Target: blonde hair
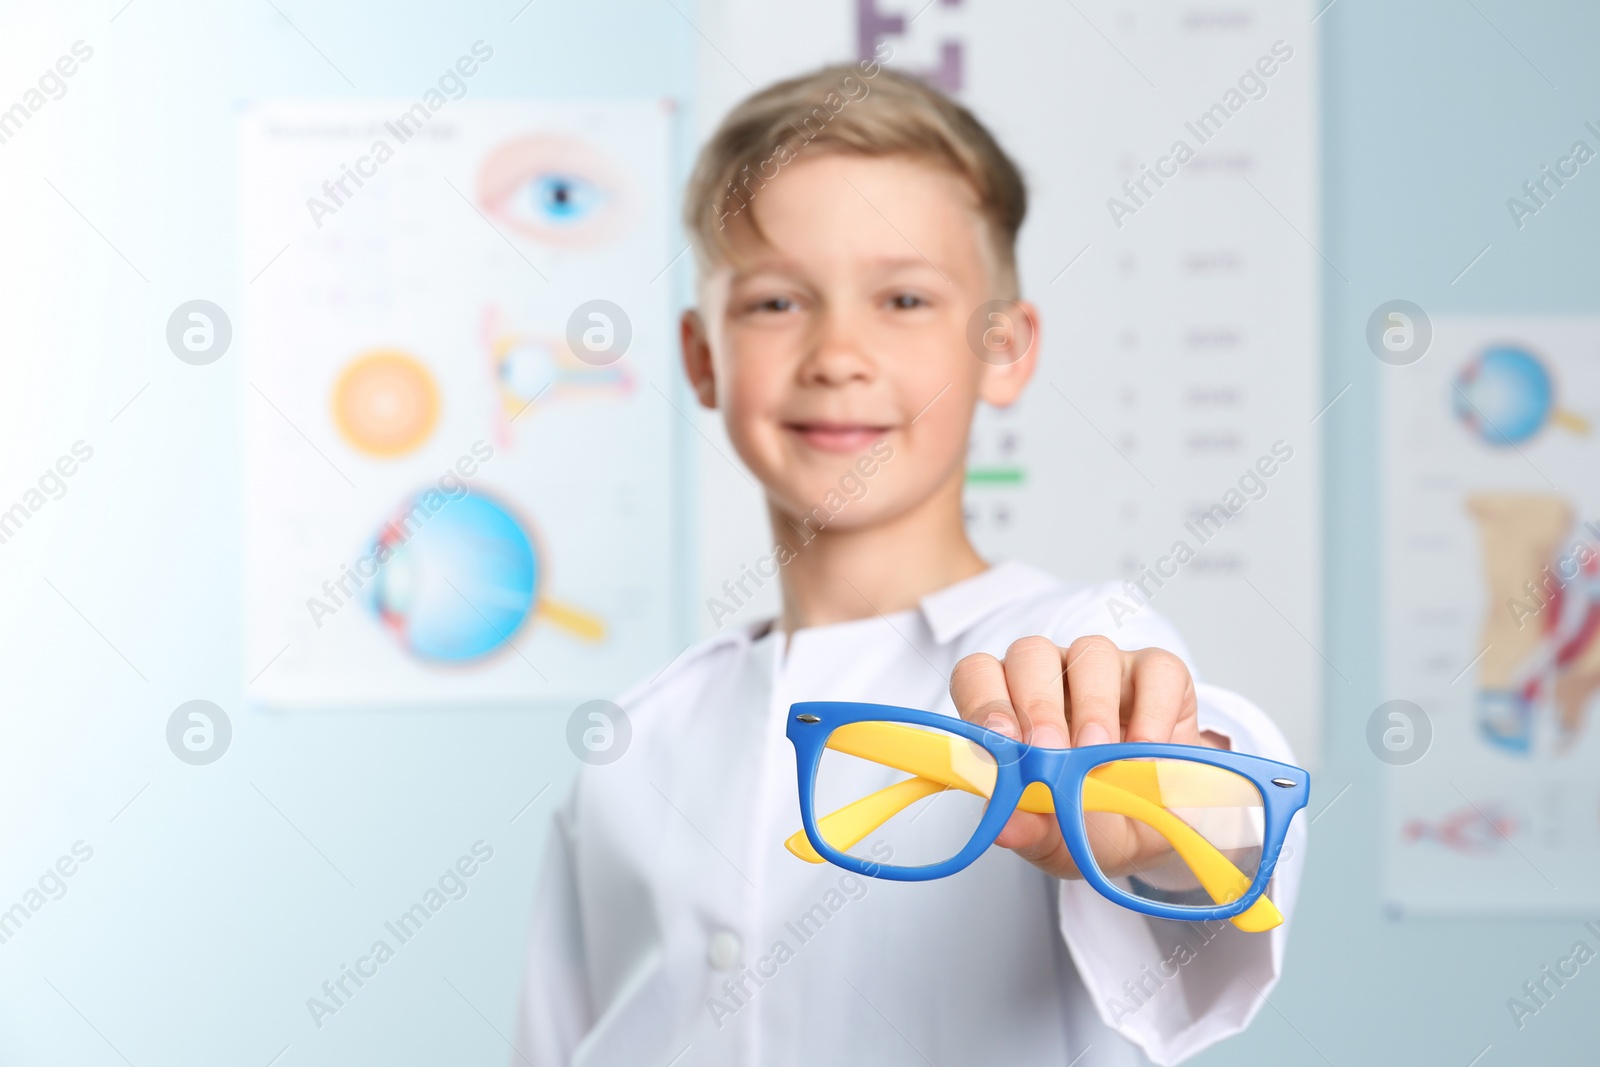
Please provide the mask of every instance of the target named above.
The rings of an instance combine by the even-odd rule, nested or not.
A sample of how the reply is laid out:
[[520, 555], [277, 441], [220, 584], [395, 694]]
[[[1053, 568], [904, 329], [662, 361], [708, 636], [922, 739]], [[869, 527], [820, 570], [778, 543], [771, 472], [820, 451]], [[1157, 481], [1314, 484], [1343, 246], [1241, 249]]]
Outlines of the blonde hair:
[[1015, 241], [1028, 207], [1023, 175], [985, 127], [966, 108], [917, 80], [882, 68], [875, 59], [851, 65], [834, 65], [773, 85], [746, 98], [730, 112], [700, 152], [685, 194], [684, 221], [702, 273], [733, 258], [728, 221], [741, 218], [759, 236], [753, 213], [745, 215], [767, 184], [781, 177], [781, 169], [809, 148], [875, 157], [901, 155], [942, 167], [966, 182], [988, 227], [1004, 296], [1016, 295]]

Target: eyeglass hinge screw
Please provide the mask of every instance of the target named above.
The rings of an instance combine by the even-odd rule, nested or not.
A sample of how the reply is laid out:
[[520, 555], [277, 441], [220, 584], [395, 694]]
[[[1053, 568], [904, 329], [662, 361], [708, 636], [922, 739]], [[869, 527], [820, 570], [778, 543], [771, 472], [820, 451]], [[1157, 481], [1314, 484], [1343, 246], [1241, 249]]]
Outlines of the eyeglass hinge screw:
[[813, 724], [820, 722], [820, 717], [808, 713], [804, 713], [797, 716], [797, 720], [802, 723]]
[[1294, 780], [1280, 777], [1271, 780], [1272, 784], [1279, 787], [1288, 788], [1295, 786], [1297, 784]]

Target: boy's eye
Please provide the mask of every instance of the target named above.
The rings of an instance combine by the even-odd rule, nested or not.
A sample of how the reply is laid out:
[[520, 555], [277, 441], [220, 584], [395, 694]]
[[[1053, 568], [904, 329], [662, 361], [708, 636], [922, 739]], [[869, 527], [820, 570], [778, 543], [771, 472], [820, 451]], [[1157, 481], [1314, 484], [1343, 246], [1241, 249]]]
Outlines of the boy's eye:
[[795, 310], [796, 302], [787, 296], [775, 296], [757, 301], [752, 305], [752, 310], [760, 312], [769, 312], [780, 313]]
[[918, 294], [906, 292], [908, 293], [898, 293], [892, 296], [889, 301], [890, 307], [896, 310], [908, 310], [926, 306], [927, 302]]

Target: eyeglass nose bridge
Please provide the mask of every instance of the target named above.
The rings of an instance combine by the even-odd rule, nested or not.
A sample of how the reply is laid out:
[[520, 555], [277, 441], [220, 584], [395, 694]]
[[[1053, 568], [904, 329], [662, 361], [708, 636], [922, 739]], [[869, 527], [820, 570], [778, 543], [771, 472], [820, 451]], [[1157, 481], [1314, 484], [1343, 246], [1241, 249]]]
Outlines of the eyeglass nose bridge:
[[1053, 793], [1066, 772], [1074, 750], [1069, 748], [1061, 749], [1021, 744], [1020, 753], [1016, 760], [1018, 772], [1025, 790], [1036, 782], [1041, 783]]
[[1008, 817], [1013, 810], [1044, 814], [1052, 814], [1069, 809], [1070, 805], [1057, 803], [1058, 784], [1066, 777], [1072, 750], [1037, 747], [1003, 737], [1001, 743], [982, 747], [973, 741], [974, 748], [986, 747], [988, 758], [993, 759], [999, 768], [1014, 784], [1001, 791], [1015, 790], [1014, 797], [1005, 813]]
[[1008, 775], [1014, 773], [1020, 782], [1022, 798], [1016, 806], [1023, 810], [1049, 812], [1054, 810], [1053, 798], [1060, 782], [1065, 778], [1075, 750], [1039, 747], [998, 734], [992, 734], [981, 740], [967, 738], [966, 743], [972, 755]]

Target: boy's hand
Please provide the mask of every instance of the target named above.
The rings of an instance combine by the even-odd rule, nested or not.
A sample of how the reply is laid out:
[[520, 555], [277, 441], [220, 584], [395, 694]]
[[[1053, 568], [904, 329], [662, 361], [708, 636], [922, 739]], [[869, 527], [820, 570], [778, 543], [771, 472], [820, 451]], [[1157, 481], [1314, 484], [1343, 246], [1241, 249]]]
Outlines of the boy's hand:
[[[1065, 650], [1042, 636], [1019, 639], [1008, 648], [1003, 662], [984, 652], [967, 656], [958, 663], [951, 677], [951, 696], [962, 719], [1041, 747], [1078, 747], [1124, 741], [1227, 746], [1217, 735], [1204, 735], [1198, 730], [1196, 689], [1186, 666], [1175, 654], [1154, 647], [1126, 653], [1103, 635], [1081, 637]], [[1142, 823], [1105, 812], [1088, 815], [1089, 840], [1102, 872], [1111, 877], [1167, 852], [1166, 842]], [[1055, 815], [1015, 810], [996, 841], [1057, 878], [1081, 877], [1065, 844]]]

